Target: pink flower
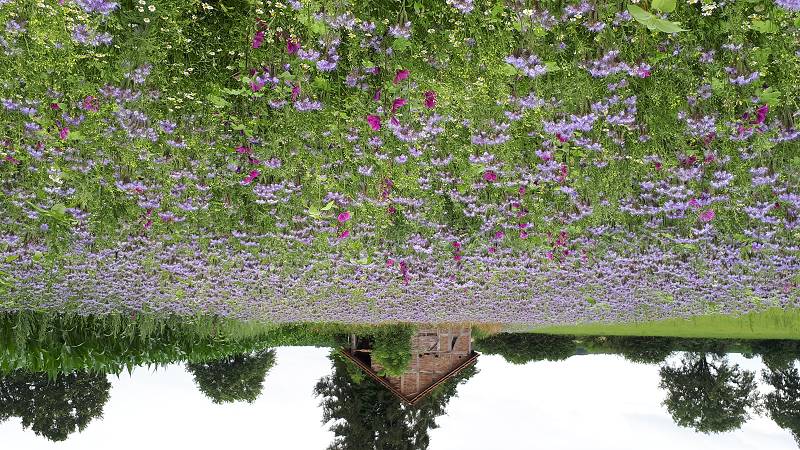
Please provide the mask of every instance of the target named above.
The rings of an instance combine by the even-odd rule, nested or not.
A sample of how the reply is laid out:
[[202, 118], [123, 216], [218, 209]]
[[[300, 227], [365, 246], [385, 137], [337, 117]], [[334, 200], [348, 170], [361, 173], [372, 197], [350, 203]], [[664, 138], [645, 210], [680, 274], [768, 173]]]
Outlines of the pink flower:
[[495, 234], [495, 239], [499, 240], [503, 239], [505, 234], [504, 233], [503, 231], [497, 231]]
[[368, 115], [367, 117], [367, 121], [372, 130], [376, 131], [380, 130], [381, 126], [380, 118], [376, 115]]
[[290, 54], [295, 54], [300, 48], [301, 47], [299, 43], [293, 40], [287, 40], [286, 49], [287, 47], [287, 53]]
[[522, 239], [526, 239], [528, 237], [528, 233], [526, 231], [522, 230], [520, 232], [520, 238]]
[[386, 260], [386, 267], [391, 267], [393, 266], [395, 262], [394, 259], [390, 258]]
[[345, 230], [339, 235], [339, 239], [343, 239], [349, 237], [350, 235], [350, 230]]
[[264, 82], [257, 79], [249, 84], [252, 92], [257, 92], [261, 90], [265, 85], [265, 82]]
[[715, 215], [715, 213], [712, 209], [708, 209], [700, 214], [700, 220], [705, 223], [709, 222], [714, 219]]
[[692, 198], [688, 203], [689, 206], [694, 207], [696, 208], [700, 206], [699, 202], [696, 198]]
[[50, 105], [50, 109], [53, 110], [60, 110], [60, 105], [59, 107], [58, 103], [51, 103]]
[[462, 258], [462, 255], [458, 253], [454, 254], [454, 259], [456, 262], [460, 262]]
[[99, 106], [96, 99], [92, 96], [86, 96], [82, 103], [82, 108], [85, 110], [89, 111], [96, 112], [99, 110]]
[[153, 221], [152, 219], [148, 219], [146, 223], [144, 224], [144, 228], [146, 229], [150, 229], [153, 223]]
[[436, 105], [436, 93], [433, 91], [426, 91], [424, 94], [425, 99], [424, 102], [426, 108], [433, 109]]
[[292, 101], [295, 101], [299, 95], [301, 91], [300, 86], [297, 84], [295, 84], [292, 89], [291, 96]]
[[759, 125], [764, 123], [768, 112], [769, 110], [769, 105], [765, 104], [757, 109], [756, 112], [757, 117], [755, 121], [752, 123]]
[[70, 130], [66, 127], [65, 127], [61, 129], [59, 135], [61, 140], [63, 140], [67, 139]]
[[397, 98], [393, 101], [391, 109], [393, 115], [396, 111], [407, 103], [407, 100], [403, 98]]
[[253, 151], [248, 147], [244, 146], [240, 146], [235, 149], [236, 152], [240, 154], [249, 154]]
[[494, 247], [489, 247], [488, 249], [488, 253], [493, 254], [496, 252], [496, 248]]
[[390, 123], [395, 126], [399, 126], [400, 125], [400, 121], [394, 116], [392, 116], [390, 120]]
[[252, 48], [256, 49], [260, 47], [262, 44], [264, 40], [265, 35], [263, 31], [260, 31], [256, 32], [252, 40]]
[[261, 174], [258, 170], [252, 170], [249, 174], [241, 183], [243, 185], [247, 185], [249, 184], [256, 178]]
[[393, 81], [394, 84], [398, 84], [398, 83], [407, 79], [408, 79], [410, 73], [408, 70], [405, 69], [397, 71]]
[[490, 170], [486, 170], [483, 175], [483, 179], [488, 182], [493, 182], [497, 180], [497, 175], [494, 171]]
[[349, 211], [344, 211], [338, 215], [337, 219], [340, 223], [344, 223], [350, 220], [351, 216]]
[[380, 101], [382, 89], [378, 89], [373, 96], [373, 101], [378, 102]]
[[546, 258], [551, 260], [553, 259], [553, 255], [552, 251], [547, 251], [545, 257], [546, 255]]
[[463, 246], [462, 245], [459, 241], [454, 241], [453, 243], [452, 241], [452, 246], [457, 249], [459, 249]]

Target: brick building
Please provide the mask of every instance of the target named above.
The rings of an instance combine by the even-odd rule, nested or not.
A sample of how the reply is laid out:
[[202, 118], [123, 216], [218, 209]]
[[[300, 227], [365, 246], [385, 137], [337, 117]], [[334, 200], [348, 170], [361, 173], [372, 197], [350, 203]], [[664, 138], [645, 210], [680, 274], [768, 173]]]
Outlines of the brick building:
[[399, 377], [377, 375], [381, 372], [382, 367], [370, 359], [372, 340], [351, 335], [350, 348], [341, 349], [342, 353], [359, 366], [371, 377], [389, 389], [405, 402], [412, 405], [429, 393], [437, 386], [458, 373], [477, 359], [478, 354], [472, 350], [471, 328], [467, 326], [454, 326], [450, 327], [420, 328], [411, 339], [411, 348], [412, 356], [408, 370]]

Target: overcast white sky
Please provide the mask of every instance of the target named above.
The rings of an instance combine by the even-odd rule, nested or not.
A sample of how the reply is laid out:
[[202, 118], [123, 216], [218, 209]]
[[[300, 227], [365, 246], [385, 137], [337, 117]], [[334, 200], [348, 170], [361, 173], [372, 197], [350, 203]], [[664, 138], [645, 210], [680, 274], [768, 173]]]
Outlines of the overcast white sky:
[[[765, 450], [795, 450], [796, 446], [789, 432], [779, 428], [767, 418], [755, 417], [737, 432], [708, 436], [677, 427], [660, 404], [665, 394], [658, 389], [659, 380], [656, 366], [633, 365], [614, 355], [577, 356], [560, 363], [541, 362], [518, 366], [508, 365], [500, 356], [483, 355], [478, 358], [479, 373], [459, 387], [458, 396], [450, 400], [447, 415], [437, 418], [440, 428], [430, 431], [432, 450], [540, 449], [553, 450], [607, 449], [612, 450], [694, 450]], [[253, 404], [214, 405], [197, 390], [190, 375], [179, 364], [154, 372], [138, 368], [131, 376], [112, 377], [111, 399], [105, 407], [103, 420], [94, 420], [84, 432], [72, 434], [66, 442], [52, 443], [23, 428], [16, 417], [0, 425], [0, 450], [62, 449], [67, 450], [215, 449], [258, 448], [324, 450], [334, 437], [321, 422], [321, 410], [312, 391], [317, 380], [331, 372], [327, 348], [277, 348], [278, 363], [268, 375], [262, 396]], [[759, 369], [759, 361], [732, 355], [730, 359], [749, 369]]]

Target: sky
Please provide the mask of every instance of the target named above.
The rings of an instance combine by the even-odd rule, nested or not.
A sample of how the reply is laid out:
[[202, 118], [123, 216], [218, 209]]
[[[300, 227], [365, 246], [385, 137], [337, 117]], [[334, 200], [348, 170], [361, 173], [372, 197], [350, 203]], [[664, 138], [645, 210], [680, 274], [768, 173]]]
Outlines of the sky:
[[[498, 356], [482, 354], [478, 359], [478, 373], [461, 386], [448, 405], [447, 414], [436, 419], [440, 427], [430, 431], [430, 450], [472, 449], [623, 450], [676, 450], [733, 450], [746, 449], [793, 450], [797, 448], [789, 432], [778, 427], [767, 417], [754, 417], [738, 431], [709, 436], [676, 426], [662, 405], [664, 394], [659, 388], [658, 366], [632, 364], [617, 355], [580, 355], [561, 362], [538, 362], [511, 366]], [[328, 348], [284, 347], [276, 349], [277, 363], [268, 374], [262, 396], [252, 404], [243, 403], [215, 405], [196, 389], [192, 377], [178, 364], [154, 371], [138, 367], [132, 375], [110, 376], [112, 384], [110, 401], [105, 406], [103, 418], [94, 420], [83, 432], [75, 433], [65, 442], [53, 443], [22, 428], [18, 417], [0, 424], [0, 450], [57, 450], [226, 449], [242, 448], [324, 450], [334, 437], [321, 422], [322, 412], [312, 390], [319, 379], [331, 373]], [[731, 355], [730, 360], [749, 370], [760, 370], [760, 360]]]

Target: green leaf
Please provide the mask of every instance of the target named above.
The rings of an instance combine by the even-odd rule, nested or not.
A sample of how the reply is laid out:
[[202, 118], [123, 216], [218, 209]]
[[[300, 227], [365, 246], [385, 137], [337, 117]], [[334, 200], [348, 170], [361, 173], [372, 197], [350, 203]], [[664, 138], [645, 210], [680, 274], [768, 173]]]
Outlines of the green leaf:
[[324, 35], [327, 31], [327, 27], [325, 23], [321, 21], [317, 20], [312, 20], [314, 21], [310, 24], [309, 29], [312, 33], [320, 35]]
[[81, 132], [77, 131], [72, 131], [68, 134], [67, 139], [69, 141], [78, 141], [83, 140], [83, 136]]
[[54, 215], [59, 216], [64, 216], [66, 213], [66, 208], [64, 204], [62, 203], [57, 203], [50, 208], [50, 212]]
[[322, 211], [326, 211], [330, 210], [335, 206], [335, 202], [333, 201], [329, 201], [323, 208], [322, 206]]
[[774, 22], [770, 21], [766, 21], [754, 20], [751, 25], [753, 29], [761, 33], [769, 34], [773, 34], [779, 32], [779, 28]]
[[654, 17], [652, 14], [633, 4], [628, 4], [627, 8], [629, 12], [633, 17], [636, 20], [641, 23], [646, 24], [646, 21], [648, 21]]
[[517, 74], [517, 69], [513, 66], [507, 63], [506, 63], [499, 66], [501, 74], [505, 75], [506, 76], [512, 76]]
[[780, 98], [782, 94], [781, 92], [772, 88], [773, 87], [769, 87], [759, 93], [759, 99], [770, 106], [777, 106], [781, 104]]
[[654, 28], [660, 31], [671, 34], [676, 33], [688, 30], [681, 28], [681, 27], [679, 22], [672, 22], [657, 18], [653, 18], [652, 21]]
[[661, 31], [667, 33], [675, 33], [686, 30], [680, 27], [680, 23], [676, 22], [673, 22], [661, 19], [635, 5], [629, 4], [627, 8], [636, 21], [645, 25], [648, 29]]
[[551, 61], [546, 61], [545, 64], [547, 72], [555, 72], [561, 70], [561, 69], [557, 62]]
[[19, 258], [19, 255], [10, 255], [5, 257], [5, 262], [8, 263], [12, 262]]
[[394, 51], [400, 52], [404, 50], [410, 46], [411, 44], [409, 40], [404, 38], [396, 38], [393, 43], [392, 47]]
[[218, 96], [212, 94], [208, 94], [207, 99], [217, 108], [222, 108], [228, 105], [230, 104], [224, 99]]
[[673, 12], [676, 8], [676, 0], [653, 0], [651, 4], [652, 8], [666, 13]]

